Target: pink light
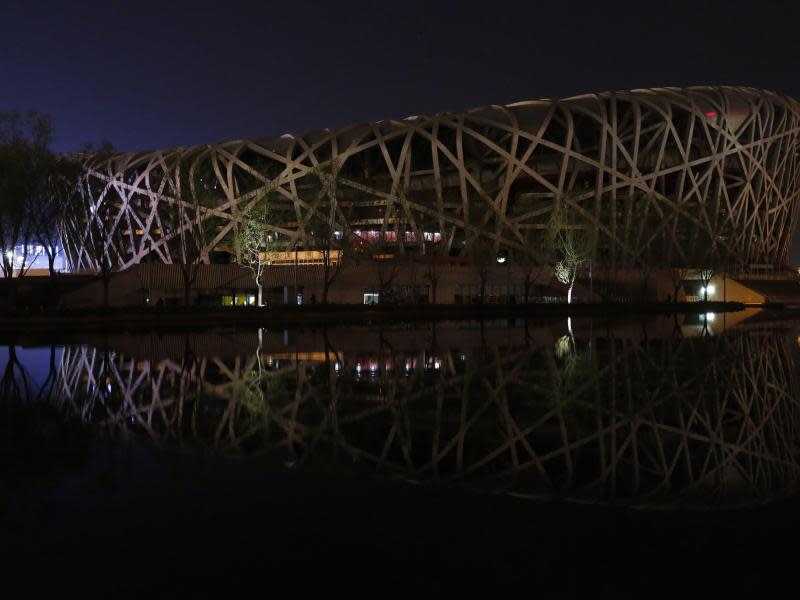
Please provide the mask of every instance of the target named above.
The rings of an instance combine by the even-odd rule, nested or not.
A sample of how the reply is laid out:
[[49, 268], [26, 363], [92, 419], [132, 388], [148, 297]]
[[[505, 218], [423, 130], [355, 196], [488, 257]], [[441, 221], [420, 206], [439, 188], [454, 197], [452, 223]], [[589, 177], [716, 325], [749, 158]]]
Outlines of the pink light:
[[715, 111], [706, 111], [705, 116], [709, 119], [713, 119], [717, 117], [717, 112]]

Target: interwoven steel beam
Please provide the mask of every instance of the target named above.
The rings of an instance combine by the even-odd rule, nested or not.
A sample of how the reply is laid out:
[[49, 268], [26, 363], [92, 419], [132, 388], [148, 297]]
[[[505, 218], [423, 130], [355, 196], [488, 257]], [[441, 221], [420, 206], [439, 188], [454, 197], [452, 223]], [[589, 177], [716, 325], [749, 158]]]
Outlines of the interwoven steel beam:
[[[798, 216], [800, 181], [800, 103], [772, 92], [740, 87], [693, 87], [637, 90], [490, 106], [462, 112], [384, 121], [271, 139], [246, 140], [86, 159], [85, 200], [89, 210], [65, 223], [64, 242], [73, 269], [97, 269], [97, 251], [88, 251], [91, 220], [100, 218], [109, 234], [103, 242], [110, 261], [123, 269], [147, 258], [169, 263], [183, 261], [176, 237], [193, 225], [165, 220], [165, 214], [176, 204], [190, 206], [200, 186], [205, 195], [199, 217], [206, 224], [203, 261], [216, 249], [232, 247], [230, 241], [244, 209], [267, 196], [288, 215], [279, 228], [289, 246], [314, 247], [320, 222], [353, 233], [367, 231], [380, 240], [393, 240], [397, 252], [463, 254], [479, 243], [511, 251], [517, 260], [545, 260], [536, 236], [542, 236], [555, 207], [570, 210], [581, 226], [592, 229], [597, 262], [613, 269], [653, 261], [670, 264], [697, 262], [712, 246], [725, 251], [728, 263], [783, 263]], [[431, 244], [431, 233], [442, 236]], [[194, 188], [185, 182], [194, 175]]]

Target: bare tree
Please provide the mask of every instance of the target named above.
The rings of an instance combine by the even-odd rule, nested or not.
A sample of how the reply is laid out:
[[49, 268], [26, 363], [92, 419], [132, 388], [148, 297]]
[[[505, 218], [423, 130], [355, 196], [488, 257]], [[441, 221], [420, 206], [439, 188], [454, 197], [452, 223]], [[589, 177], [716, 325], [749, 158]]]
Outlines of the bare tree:
[[119, 268], [119, 259], [114, 253], [114, 246], [112, 242], [114, 227], [114, 210], [113, 203], [109, 195], [103, 195], [96, 205], [77, 199], [72, 206], [78, 205], [77, 211], [84, 212], [82, 223], [85, 227], [85, 240], [84, 247], [94, 265], [97, 269], [103, 288], [103, 307], [109, 307], [110, 283], [113, 275]]
[[555, 242], [554, 246], [557, 254], [557, 261], [554, 267], [554, 272], [557, 279], [568, 287], [567, 294], [567, 302], [571, 303], [574, 285], [580, 268], [590, 260], [593, 244], [592, 231], [578, 217], [574, 210], [564, 204], [567, 204], [563, 200], [554, 209], [552, 214], [551, 227], [554, 233]]
[[[32, 243], [35, 238], [32, 212], [47, 195], [47, 186], [54, 159], [49, 147], [52, 137], [52, 127], [49, 117], [36, 111], [30, 111], [24, 115], [16, 111], [0, 113], [0, 267], [6, 280], [10, 283], [16, 278], [23, 278], [32, 265]], [[10, 293], [13, 298], [14, 287], [10, 286]]]
[[643, 303], [648, 300], [648, 293], [650, 289], [650, 283], [657, 259], [650, 250], [648, 246], [647, 248], [643, 249], [642, 253], [639, 257], [638, 268], [640, 287], [640, 299]]
[[180, 267], [184, 292], [184, 305], [189, 306], [191, 302], [191, 290], [196, 280], [201, 264], [209, 262], [209, 257], [205, 251], [207, 235], [204, 217], [207, 201], [214, 196], [209, 184], [211, 177], [203, 178], [198, 168], [199, 161], [193, 161], [194, 157], [179, 151], [172, 164], [164, 174], [172, 191], [172, 197], [167, 201], [164, 221], [168, 227], [167, 236], [171, 238], [169, 246], [172, 263], [177, 262]]
[[708, 290], [710, 283], [714, 276], [716, 272], [715, 267], [709, 266], [699, 270], [698, 273], [702, 286], [703, 301], [706, 302], [708, 301]]
[[258, 291], [257, 303], [259, 307], [263, 306], [263, 274], [269, 263], [269, 255], [281, 247], [275, 227], [275, 212], [271, 205], [272, 194], [268, 193], [260, 203], [251, 207], [240, 217], [241, 225], [236, 235], [235, 242], [237, 253], [242, 263], [250, 269], [253, 274]]
[[471, 243], [468, 252], [469, 263], [479, 279], [479, 303], [485, 303], [486, 297], [486, 289], [490, 267], [496, 263], [496, 256], [493, 250], [493, 246], [490, 241], [484, 238], [474, 238]]
[[393, 286], [396, 279], [400, 272], [400, 266], [397, 261], [393, 260], [386, 261], [380, 259], [377, 263], [378, 289], [379, 297], [380, 302], [392, 303], [397, 301]]
[[428, 282], [431, 292], [431, 304], [437, 304], [437, 295], [438, 285], [440, 277], [438, 259], [439, 257], [434, 255], [428, 258], [425, 262], [425, 266], [423, 275], [423, 279]]
[[517, 253], [518, 258], [517, 262], [523, 271], [523, 302], [527, 304], [531, 299], [531, 292], [536, 284], [548, 282], [553, 278], [553, 270], [551, 266], [555, 261], [556, 251], [556, 242], [555, 237], [557, 232], [553, 227], [549, 226], [543, 230], [534, 230], [527, 241], [523, 251]]
[[727, 272], [731, 259], [736, 253], [729, 247], [730, 231], [731, 226], [729, 222], [716, 222], [713, 230], [705, 235], [694, 245], [694, 249], [690, 256], [689, 260], [695, 268], [702, 287], [703, 302], [708, 302], [709, 287], [714, 276], [718, 274]]
[[338, 196], [341, 183], [339, 166], [333, 158], [329, 163], [313, 170], [319, 184], [312, 203], [314, 219], [311, 238], [313, 247], [321, 253], [323, 270], [323, 288], [322, 303], [327, 305], [330, 287], [339, 276], [346, 263], [345, 258], [353, 249], [349, 221], [342, 212], [339, 205]]
[[78, 161], [70, 157], [58, 157], [53, 160], [47, 181], [47, 187], [46, 194], [31, 212], [34, 234], [36, 239], [47, 259], [51, 282], [55, 283], [57, 274], [54, 263], [61, 252], [61, 237], [64, 226], [64, 217], [70, 204], [74, 199], [79, 197], [81, 180], [83, 171], [82, 166]]
[[59, 220], [59, 228], [63, 239], [69, 239], [78, 242], [65, 248], [73, 265], [83, 264], [95, 269], [103, 288], [103, 306], [109, 307], [110, 284], [113, 274], [119, 269], [120, 259], [114, 243], [114, 234], [117, 229], [118, 211], [110, 183], [83, 176], [85, 170], [92, 165], [108, 164], [113, 171], [113, 163], [110, 159], [114, 148], [105, 141], [98, 151], [94, 152], [88, 144], [84, 149], [85, 154], [92, 153], [92, 156], [82, 156], [84, 163], [79, 165], [81, 173], [76, 192], [63, 195], [65, 203], [62, 216]]
[[668, 268], [670, 280], [673, 290], [672, 302], [678, 302], [678, 295], [683, 282], [688, 276], [691, 270], [687, 267], [683, 266], [672, 266]]

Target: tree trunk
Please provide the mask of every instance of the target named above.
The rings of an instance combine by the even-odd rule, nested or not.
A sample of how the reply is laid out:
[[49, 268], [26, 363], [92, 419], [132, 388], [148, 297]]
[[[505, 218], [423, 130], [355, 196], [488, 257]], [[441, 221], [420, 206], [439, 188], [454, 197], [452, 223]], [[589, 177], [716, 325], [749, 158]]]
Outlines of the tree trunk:
[[104, 273], [102, 278], [103, 282], [103, 306], [108, 309], [109, 306], [109, 293], [110, 277], [108, 273]]
[[[257, 301], [259, 307], [263, 307], [263, 287], [260, 281], [257, 283], [258, 289], [258, 297]], [[259, 335], [261, 335], [261, 331], [259, 329]]]
[[188, 265], [181, 264], [181, 270], [183, 279], [184, 289], [184, 306], [188, 307], [189, 303], [190, 287], [189, 279], [189, 275], [187, 271]]
[[11, 276], [6, 278], [7, 300], [10, 307], [15, 307], [17, 303], [17, 285], [16, 278], [14, 278], [12, 272]]
[[[323, 285], [322, 304], [328, 304], [328, 294], [330, 283], [329, 273], [330, 271], [330, 258], [329, 251], [323, 251], [323, 280], [324, 278]], [[298, 291], [299, 290], [295, 289], [295, 304]]]
[[[329, 277], [329, 270], [330, 268], [328, 255], [324, 254], [324, 258], [323, 283], [322, 304], [328, 304], [328, 294], [330, 282]], [[295, 292], [295, 304], [298, 291], [296, 287]]]
[[576, 269], [572, 277], [569, 285], [568, 290], [567, 298], [568, 304], [571, 304], [572, 297], [572, 293], [577, 274], [577, 269]]
[[57, 275], [57, 273], [54, 268], [55, 254], [48, 254], [48, 258], [49, 280], [51, 292], [51, 303], [54, 298], [56, 301], [60, 300], [60, 296]]
[[528, 304], [530, 299], [531, 277], [530, 273], [528, 271], [525, 276], [524, 285], [524, 304]]

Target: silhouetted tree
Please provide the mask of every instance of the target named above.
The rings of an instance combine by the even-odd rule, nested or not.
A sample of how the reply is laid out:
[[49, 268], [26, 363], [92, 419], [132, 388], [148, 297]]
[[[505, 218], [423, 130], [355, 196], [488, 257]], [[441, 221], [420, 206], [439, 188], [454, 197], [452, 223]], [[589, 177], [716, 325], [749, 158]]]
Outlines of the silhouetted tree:
[[[48, 116], [36, 111], [30, 111], [24, 115], [17, 111], [0, 113], [0, 253], [0, 267], [6, 280], [11, 284], [14, 278], [23, 278], [31, 266], [35, 257], [31, 258], [32, 244], [36, 238], [33, 212], [48, 196], [48, 186], [55, 159], [49, 148], [52, 137], [52, 125]], [[10, 291], [13, 297], [13, 285]]]
[[332, 159], [328, 163], [313, 170], [318, 185], [313, 186], [311, 202], [313, 214], [310, 239], [312, 247], [321, 253], [323, 270], [323, 286], [322, 303], [327, 305], [330, 287], [338, 277], [346, 264], [346, 257], [353, 249], [352, 238], [350, 230], [350, 221], [342, 212], [339, 204], [338, 195], [342, 182], [339, 165]]
[[164, 175], [168, 180], [168, 187], [172, 192], [172, 197], [165, 205], [163, 220], [168, 228], [167, 235], [171, 236], [170, 251], [171, 261], [180, 265], [184, 294], [184, 305], [189, 306], [191, 297], [191, 289], [197, 277], [201, 264], [210, 262], [206, 248], [208, 233], [204, 217], [209, 205], [216, 196], [210, 184], [212, 179], [206, 168], [208, 163], [202, 158], [196, 159], [195, 155], [178, 152], [169, 169]]

